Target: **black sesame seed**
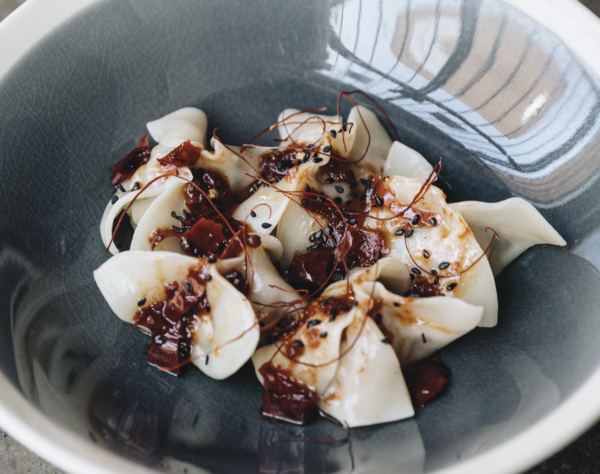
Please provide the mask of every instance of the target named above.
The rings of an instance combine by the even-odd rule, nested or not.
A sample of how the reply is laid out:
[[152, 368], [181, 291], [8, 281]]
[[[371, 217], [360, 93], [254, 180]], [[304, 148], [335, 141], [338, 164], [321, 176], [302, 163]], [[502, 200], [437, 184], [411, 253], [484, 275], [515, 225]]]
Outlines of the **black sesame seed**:
[[412, 280], [410, 281], [415, 280], [415, 275], [411, 273], [410, 276], [410, 280]]
[[131, 190], [133, 191], [137, 191], [137, 190], [141, 189], [141, 186], [139, 182], [135, 182]]
[[206, 281], [210, 281], [212, 280], [212, 276], [209, 274], [208, 274], [204, 276], [204, 280]]
[[430, 256], [429, 252], [426, 250], [424, 250], [423, 253], [424, 258], [428, 259]]
[[334, 199], [335, 203], [340, 204], [342, 203], [342, 199], [339, 197], [337, 197]]
[[343, 277], [340, 273], [334, 273], [332, 276], [332, 281], [335, 282], [340, 281], [344, 278]]
[[336, 308], [332, 308], [329, 313], [332, 317], [338, 316], [337, 315], [337, 310]]
[[413, 235], [414, 231], [412, 229], [408, 231], [407, 231], [405, 235], [405, 238], [409, 238]]
[[316, 151], [313, 155], [314, 158], [317, 158], [318, 157], [318, 153]]
[[332, 235], [334, 230], [332, 226], [330, 225], [329, 224], [326, 228], [326, 230], [327, 234]]
[[210, 303], [207, 303], [205, 307], [207, 313], [210, 313], [211, 312], [211, 308]]
[[358, 222], [354, 219], [350, 219], [347, 221], [349, 225], [354, 225]]
[[457, 283], [453, 283], [449, 285], [448, 284], [447, 289], [449, 291], [451, 291], [457, 287]]
[[187, 210], [185, 209], [183, 209], [182, 212], [183, 216], [185, 219], [189, 219], [191, 217]]
[[118, 200], [120, 198], [116, 195], [114, 195], [111, 199], [111, 203], [114, 205]]
[[362, 184], [366, 186], [368, 184], [368, 180], [361, 178], [360, 181]]
[[420, 219], [420, 217], [419, 215], [415, 215], [413, 218], [411, 223], [413, 226], [418, 224]]
[[306, 152], [304, 156], [304, 160], [307, 161], [308, 161], [309, 158], [310, 160], [310, 152]]
[[342, 127], [342, 128], [344, 132], [347, 131], [347, 124], [343, 124]]
[[312, 162], [313, 161], [315, 163], [319, 163], [323, 161], [323, 159], [321, 158], [313, 158]]
[[323, 338], [327, 337], [328, 333], [326, 332], [322, 332], [319, 337], [322, 338]]
[[324, 234], [322, 230], [317, 231], [314, 235], [315, 239], [321, 239]]
[[335, 189], [338, 193], [343, 194], [344, 192], [344, 188], [341, 186], [335, 186]]
[[183, 222], [185, 220], [184, 217], [179, 216], [175, 216], [175, 220], [176, 219], [179, 221]]
[[172, 211], [170, 215], [172, 216], [170, 217], [177, 219], [178, 216], [177, 215], [175, 211]]
[[250, 211], [252, 212], [250, 213], [251, 217], [255, 218], [257, 216], [255, 212], [254, 211]]
[[382, 206], [383, 205], [383, 201], [381, 197], [377, 196], [375, 200], [376, 200], [376, 204], [379, 206]]
[[326, 199], [320, 196], [318, 198], [317, 196], [317, 201], [320, 202], [324, 202], [325, 200]]
[[324, 147], [322, 151], [325, 153], [326, 153], [330, 152], [332, 147], [331, 146], [328, 146]]
[[177, 230], [181, 229], [181, 228], [174, 225], [170, 226], [173, 228], [171, 229]]
[[309, 330], [314, 326], [321, 324], [321, 321], [319, 320], [312, 320], [307, 323], [307, 329]]
[[304, 208], [307, 208], [309, 204], [309, 203], [308, 199], [302, 199], [301, 203]]
[[429, 221], [433, 227], [436, 227], [437, 223], [437, 220], [433, 217], [429, 219]]
[[313, 235], [312, 233], [309, 237], [309, 241], [311, 242], [314, 242], [316, 239], [314, 232]]
[[311, 190], [310, 186], [307, 184], [305, 184], [305, 190], [306, 192], [310, 192]]
[[422, 335], [422, 339], [423, 343], [424, 343], [428, 342], [426, 340], [426, 338], [423, 332]]
[[384, 338], [381, 342], [385, 344], [391, 344], [391, 340], [388, 338]]
[[438, 274], [437, 270], [433, 269], [431, 271], [432, 274], [437, 275], [438, 275]]
[[209, 263], [215, 263], [217, 261], [217, 257], [213, 255], [211, 255], [208, 260]]
[[209, 357], [208, 355], [206, 356], [205, 365], [208, 365], [209, 361]]
[[297, 347], [304, 347], [304, 343], [300, 340], [294, 340], [294, 345]]
[[281, 171], [284, 167], [285, 165], [282, 161], [278, 161], [280, 162], [277, 162], [277, 169]]
[[404, 229], [400, 229], [396, 231], [395, 232], [394, 234], [398, 236], [402, 236], [405, 232], [405, 230]]
[[421, 271], [417, 268], [412, 268], [411, 271], [415, 274], [421, 274]]
[[447, 262], [443, 262], [438, 266], [439, 268], [439, 269], [443, 270], [449, 267], [450, 264]]
[[342, 308], [343, 311], [347, 311], [346, 312], [350, 310], [350, 307], [346, 305], [343, 305]]
[[190, 291], [191, 293], [191, 286], [189, 282], [185, 282], [184, 286], [186, 291], [189, 293]]
[[357, 198], [359, 196], [353, 191], [349, 191], [348, 194], [353, 197]]
[[269, 228], [273, 225], [269, 223], [267, 223], [266, 222], [262, 224], [262, 228], [268, 229]]
[[433, 284], [436, 285], [439, 283], [439, 278], [437, 275], [434, 280]]
[[138, 304], [139, 307], [143, 306], [146, 302], [146, 298], [143, 298], [139, 300], [137, 304]]
[[375, 317], [375, 321], [377, 325], [381, 324], [382, 320], [382, 315], [379, 313], [377, 313]]
[[120, 184], [117, 184], [118, 189], [122, 192], [126, 192], [124, 186], [123, 188], [122, 184], [118, 183]]
[[319, 247], [318, 244], [314, 244], [316, 245], [312, 245], [306, 248], [306, 250], [314, 250], [318, 248]]
[[358, 306], [358, 302], [356, 300], [354, 303], [353, 301], [352, 308], [353, 308]]
[[332, 184], [335, 180], [333, 178], [329, 178], [325, 180], [325, 184]]
[[337, 134], [335, 130], [330, 130], [330, 135], [334, 138], [336, 138]]
[[395, 302], [392, 304], [396, 307], [400, 307], [401, 305], [399, 302]]
[[357, 187], [358, 185], [359, 184], [355, 181], [350, 184], [350, 188], [353, 189]]

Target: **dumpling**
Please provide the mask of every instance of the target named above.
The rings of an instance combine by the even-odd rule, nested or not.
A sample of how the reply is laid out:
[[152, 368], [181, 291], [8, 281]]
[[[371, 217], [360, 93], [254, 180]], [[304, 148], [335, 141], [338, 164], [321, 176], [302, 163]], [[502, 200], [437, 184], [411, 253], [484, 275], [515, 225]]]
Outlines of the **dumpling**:
[[204, 112], [199, 109], [191, 107], [187, 107], [175, 111], [154, 121], [147, 122], [147, 128], [153, 139], [160, 144], [166, 147], [174, 148], [188, 140], [199, 143], [204, 149], [206, 142], [207, 118]]
[[489, 244], [490, 232], [486, 232], [485, 228], [491, 228], [499, 235], [500, 241], [495, 241], [487, 255], [494, 275], [498, 276], [503, 269], [532, 245], [546, 244], [565, 246], [566, 242], [530, 203], [520, 198], [511, 198], [497, 203], [488, 203], [473, 201], [468, 201], [450, 204], [452, 208], [460, 213], [469, 226], [480, 245], [485, 248]]
[[[212, 378], [223, 379], [235, 373], [252, 355], [258, 343], [260, 332], [252, 306], [246, 297], [219, 273], [216, 266], [209, 264], [206, 260], [165, 252], [128, 251], [113, 257], [94, 272], [94, 277], [99, 288], [114, 313], [122, 320], [148, 329], [156, 321], [148, 322], [139, 318], [146, 318], [145, 309], [159, 306], [164, 316], [164, 324], [168, 323], [176, 327], [176, 321], [188, 321], [188, 327], [193, 333], [189, 355], [195, 365]], [[181, 347], [174, 332], [170, 331], [166, 333], [154, 334], [153, 343], [169, 348], [176, 353]], [[189, 314], [202, 296], [206, 297], [207, 307], [197, 314]], [[149, 311], [147, 318], [158, 317], [156, 313]]]
[[413, 178], [425, 182], [433, 169], [430, 163], [420, 154], [415, 150], [397, 141], [395, 141], [389, 150], [383, 169], [383, 175], [390, 176], [401, 176], [405, 178]]

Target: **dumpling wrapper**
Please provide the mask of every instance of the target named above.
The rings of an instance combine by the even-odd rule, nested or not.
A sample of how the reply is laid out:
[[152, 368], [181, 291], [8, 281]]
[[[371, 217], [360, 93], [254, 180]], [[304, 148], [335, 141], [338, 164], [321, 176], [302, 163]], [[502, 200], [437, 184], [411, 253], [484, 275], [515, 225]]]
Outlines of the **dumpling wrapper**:
[[566, 242], [558, 233], [542, 216], [533, 205], [520, 198], [512, 198], [496, 203], [488, 203], [473, 201], [468, 201], [450, 204], [450, 207], [459, 212], [467, 223], [482, 248], [487, 248], [494, 233], [485, 231], [486, 227], [492, 228], [500, 236], [500, 241], [495, 241], [487, 255], [494, 275], [499, 275], [502, 270], [526, 250], [532, 246], [542, 244], [565, 246]]
[[200, 143], [204, 149], [206, 144], [207, 117], [203, 111], [199, 109], [191, 107], [187, 107], [175, 111], [154, 121], [147, 122], [147, 128], [153, 139], [160, 144], [165, 146], [174, 148], [189, 140]]
[[353, 348], [342, 357], [338, 365], [334, 379], [321, 396], [318, 403], [319, 408], [351, 428], [400, 420], [414, 415], [414, 410], [398, 359], [391, 346], [381, 341], [385, 338], [371, 317], [367, 317], [361, 333], [362, 323], [365, 315], [356, 319], [346, 330], [346, 339], [341, 343], [340, 352], [346, 351], [358, 336]]
[[[248, 299], [219, 274], [215, 265], [211, 265], [208, 272], [213, 278], [206, 283], [207, 297], [212, 309], [209, 327], [204, 326], [208, 322], [202, 321], [195, 331], [193, 349], [191, 355], [194, 364], [207, 375], [216, 379], [223, 379], [235, 373], [252, 355], [257, 346], [260, 334], [254, 311]], [[206, 260], [165, 252], [128, 251], [113, 257], [94, 272], [94, 278], [105, 299], [115, 314], [124, 321], [133, 323], [138, 307], [138, 301], [145, 298], [147, 305], [166, 299], [165, 284], [175, 282], [182, 283], [186, 280], [189, 269], [205, 265]], [[214, 350], [207, 365], [205, 357], [198, 358], [198, 356]], [[249, 330], [240, 339], [221, 347], [225, 343], [239, 337], [244, 330]]]
[[420, 154], [415, 150], [397, 141], [395, 141], [389, 150], [383, 169], [383, 175], [390, 176], [401, 176], [405, 178], [410, 178], [419, 180], [423, 183], [428, 178], [433, 169], [430, 163]]
[[[439, 287], [443, 295], [459, 298], [474, 306], [482, 306], [485, 311], [479, 326], [492, 327], [497, 324], [498, 304], [494, 277], [487, 258], [483, 255], [483, 250], [460, 213], [446, 203], [444, 192], [432, 185], [425, 197], [413, 207], [418, 209], [437, 213], [443, 221], [434, 227], [424, 222], [410, 228], [415, 231], [409, 239], [394, 234], [402, 220], [396, 219], [381, 221], [367, 218], [367, 225], [380, 228], [389, 236], [391, 249], [390, 256], [398, 258], [410, 267], [414, 267], [413, 257], [427, 272], [436, 268], [440, 275]], [[404, 208], [419, 191], [423, 183], [419, 180], [397, 176], [384, 178], [383, 182], [386, 192], [384, 206], [372, 208], [371, 214], [380, 217], [391, 217]], [[479, 257], [480, 259], [474, 266], [460, 276], [449, 278], [440, 278], [443, 276], [458, 273], [470, 267]], [[446, 262], [451, 265], [447, 268], [439, 271], [439, 265]], [[448, 285], [454, 283], [458, 285], [452, 290], [448, 290]], [[430, 257], [425, 259], [424, 250], [428, 251]], [[410, 251], [411, 257], [406, 248], [406, 244]]]

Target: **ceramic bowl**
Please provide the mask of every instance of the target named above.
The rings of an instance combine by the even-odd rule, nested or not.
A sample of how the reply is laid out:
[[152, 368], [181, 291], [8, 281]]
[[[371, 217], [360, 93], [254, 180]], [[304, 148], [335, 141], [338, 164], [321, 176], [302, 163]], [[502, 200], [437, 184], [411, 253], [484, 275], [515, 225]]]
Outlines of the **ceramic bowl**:
[[[496, 0], [308, 0], [304, 1], [182, 0], [30, 0], [0, 24], [0, 423], [16, 440], [72, 473], [147, 473], [155, 470], [178, 473], [308, 472], [507, 473], [525, 469], [567, 444], [600, 415], [600, 185], [599, 54], [589, 45], [600, 44], [600, 23], [575, 0], [531, 0], [518, 7]], [[497, 279], [500, 315], [496, 329], [477, 329], [440, 353], [453, 375], [448, 391], [410, 420], [353, 430], [350, 444], [306, 444], [260, 418], [261, 388], [249, 364], [226, 381], [214, 381], [193, 370], [180, 379], [159, 372], [145, 363], [146, 338], [115, 317], [95, 286], [91, 272], [107, 259], [98, 228], [103, 209], [111, 194], [108, 178], [111, 166], [126, 154], [145, 131], [145, 123], [184, 106], [203, 108], [224, 141], [239, 144], [273, 122], [283, 108], [335, 107], [338, 89], [361, 89], [379, 99], [406, 142], [433, 163], [443, 156], [442, 188], [451, 202], [471, 199], [492, 202], [519, 195], [535, 205], [568, 242], [567, 248], [535, 247], [523, 254]], [[345, 431], [323, 420], [307, 428], [290, 428], [298, 436], [342, 438]]]

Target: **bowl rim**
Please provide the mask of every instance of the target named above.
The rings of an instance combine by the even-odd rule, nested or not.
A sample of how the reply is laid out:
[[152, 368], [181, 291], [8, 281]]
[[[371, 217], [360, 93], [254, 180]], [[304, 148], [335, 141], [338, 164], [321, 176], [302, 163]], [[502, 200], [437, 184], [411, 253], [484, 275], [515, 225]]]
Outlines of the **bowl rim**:
[[[523, 471], [539, 463], [570, 443], [600, 418], [600, 367], [598, 367], [580, 387], [551, 412], [523, 432], [486, 452], [453, 466], [434, 471], [430, 474], [504, 474]], [[33, 452], [67, 472], [74, 473], [105, 474], [123, 472], [134, 474], [148, 474], [156, 472], [91, 443], [53, 421], [28, 401], [4, 374], [0, 373], [0, 424], [13, 438]], [[0, 51], [0, 82], [4, 79], [18, 61], [47, 35], [76, 14], [101, 0], [28, 0], [0, 22], [0, 44], [5, 45]], [[555, 34], [596, 76], [600, 77], [600, 55], [592, 46], [600, 44], [600, 19], [576, 0], [499, 0], [522, 12]], [[198, 474], [209, 471], [196, 467]]]

